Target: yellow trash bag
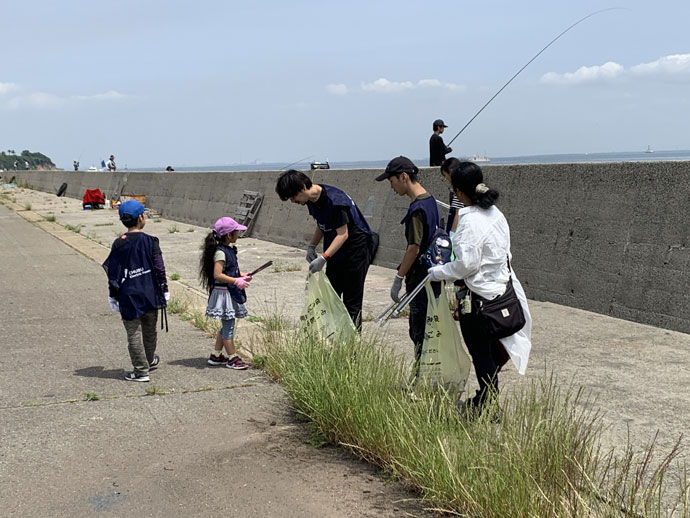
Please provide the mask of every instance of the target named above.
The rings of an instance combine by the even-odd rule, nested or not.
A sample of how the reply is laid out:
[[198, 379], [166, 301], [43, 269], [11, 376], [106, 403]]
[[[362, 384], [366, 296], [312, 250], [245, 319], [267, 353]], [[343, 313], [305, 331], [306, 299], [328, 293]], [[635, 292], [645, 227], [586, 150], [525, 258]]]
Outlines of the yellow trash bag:
[[300, 331], [311, 333], [323, 339], [329, 340], [337, 336], [346, 341], [358, 334], [356, 329], [342, 301], [335, 291], [324, 273], [310, 274], [308, 274], [305, 290], [305, 298], [304, 307], [300, 317]]
[[417, 377], [434, 386], [440, 386], [457, 393], [458, 397], [465, 391], [471, 364], [471, 359], [465, 349], [457, 326], [451, 315], [445, 288], [440, 289], [440, 296], [436, 298], [430, 282], [425, 287], [428, 299], [428, 303], [425, 332]]

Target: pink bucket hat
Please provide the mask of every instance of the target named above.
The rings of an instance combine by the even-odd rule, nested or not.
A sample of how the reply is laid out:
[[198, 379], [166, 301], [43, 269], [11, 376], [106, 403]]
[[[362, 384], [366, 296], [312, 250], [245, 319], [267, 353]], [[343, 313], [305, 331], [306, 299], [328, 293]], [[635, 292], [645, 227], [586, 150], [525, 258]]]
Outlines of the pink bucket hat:
[[223, 236], [228, 234], [236, 230], [242, 231], [247, 229], [247, 227], [238, 223], [233, 219], [229, 217], [222, 217], [215, 222], [213, 229], [218, 236]]

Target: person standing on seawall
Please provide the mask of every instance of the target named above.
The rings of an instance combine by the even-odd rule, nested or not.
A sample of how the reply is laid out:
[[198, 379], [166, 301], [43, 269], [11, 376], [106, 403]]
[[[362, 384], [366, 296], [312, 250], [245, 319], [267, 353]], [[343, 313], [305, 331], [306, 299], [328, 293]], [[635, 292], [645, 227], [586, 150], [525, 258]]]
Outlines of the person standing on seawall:
[[[510, 230], [504, 214], [494, 205], [500, 194], [484, 184], [481, 168], [472, 162], [461, 162], [450, 173], [455, 195], [464, 206], [459, 212], [458, 225], [452, 239], [455, 258], [452, 262], [430, 268], [428, 272], [433, 280], [452, 280], [463, 279], [471, 295], [471, 308], [459, 317], [463, 339], [470, 353], [479, 385], [479, 389], [474, 397], [467, 401], [466, 406], [480, 410], [490, 395], [499, 393], [498, 374], [508, 359], [512, 359], [520, 375], [525, 373], [531, 348], [531, 319], [524, 291], [510, 264]], [[518, 332], [505, 338], [497, 339], [488, 333], [484, 319], [477, 312], [480, 299], [491, 300], [506, 292], [510, 280], [525, 316], [525, 324]]]
[[[278, 178], [275, 191], [282, 200], [307, 206], [310, 214], [316, 222], [316, 228], [307, 250], [306, 258], [309, 263], [310, 272], [315, 273], [326, 267], [326, 275], [336, 293], [341, 296], [348, 313], [358, 329], [361, 329], [361, 316], [365, 277], [378, 245], [378, 237], [371, 229], [354, 201], [342, 190], [323, 184], [313, 184], [310, 178], [303, 173], [295, 170], [288, 170]], [[322, 255], [316, 254], [316, 247], [323, 237], [324, 242]]]
[[[427, 275], [426, 268], [419, 259], [428, 248], [438, 228], [440, 217], [436, 201], [417, 180], [419, 170], [409, 158], [401, 156], [390, 161], [383, 174], [376, 177], [376, 181], [389, 180], [391, 188], [400, 196], [408, 196], [411, 201], [407, 213], [401, 222], [405, 225], [405, 235], [407, 242], [407, 248], [396, 273], [390, 293], [393, 302], [399, 302], [403, 279], [409, 294]], [[422, 289], [410, 302], [409, 325], [409, 335], [414, 344], [415, 360], [420, 361], [426, 324], [428, 301], [426, 290]]]
[[433, 124], [433, 133], [429, 140], [430, 158], [429, 166], [434, 167], [441, 166], [445, 159], [445, 154], [452, 152], [452, 148], [446, 146], [441, 136], [447, 126], [444, 123], [442, 119], [436, 119]]
[[116, 167], [114, 155], [110, 155], [109, 159], [106, 163], [106, 167], [109, 172], [113, 172], [117, 170], [117, 167]]

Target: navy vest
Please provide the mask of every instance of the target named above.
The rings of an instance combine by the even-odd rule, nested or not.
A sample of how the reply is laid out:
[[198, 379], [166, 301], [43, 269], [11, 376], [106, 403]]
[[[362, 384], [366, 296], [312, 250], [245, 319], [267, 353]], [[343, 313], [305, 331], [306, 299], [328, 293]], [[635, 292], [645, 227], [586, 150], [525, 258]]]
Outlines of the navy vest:
[[153, 271], [153, 250], [154, 238], [142, 232], [140, 236], [113, 250], [103, 264], [108, 276], [109, 284], [115, 288], [122, 318], [126, 320], [132, 320], [140, 317], [145, 313], [151, 310], [165, 307], [166, 303], [161, 288], [156, 281]]
[[405, 236], [409, 236], [409, 227], [412, 214], [418, 210], [421, 210], [423, 214], [426, 228], [426, 242], [420, 246], [420, 254], [424, 252], [429, 247], [431, 240], [435, 234], [440, 222], [440, 216], [435, 198], [432, 195], [426, 198], [414, 200], [410, 205], [407, 213], [401, 223], [405, 223]]
[[[230, 277], [237, 278], [241, 276], [237, 258], [237, 251], [236, 247], [232, 247], [221, 244], [217, 244], [217, 249], [223, 251], [225, 256], [225, 261], [223, 273]], [[246, 303], [246, 293], [233, 284], [225, 283], [220, 283], [216, 281], [213, 286], [226, 286], [234, 301], [241, 304]]]
[[[324, 251], [328, 248], [337, 234], [333, 221], [333, 207], [343, 207], [348, 210], [350, 221], [361, 230], [367, 234], [372, 235], [372, 232], [364, 217], [355, 203], [345, 192], [337, 188], [328, 185], [320, 184], [326, 194], [324, 203], [318, 207], [313, 202], [307, 202], [307, 207], [311, 216], [315, 219], [319, 228], [322, 232], [324, 237]], [[335, 253], [332, 259], [337, 261], [345, 258], [344, 249], [345, 245]]]

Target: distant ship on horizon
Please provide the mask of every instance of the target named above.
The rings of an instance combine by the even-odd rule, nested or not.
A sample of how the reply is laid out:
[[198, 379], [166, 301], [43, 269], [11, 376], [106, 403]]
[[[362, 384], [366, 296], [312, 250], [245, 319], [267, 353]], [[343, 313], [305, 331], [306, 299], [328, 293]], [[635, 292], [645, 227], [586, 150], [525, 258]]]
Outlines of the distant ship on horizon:
[[476, 154], [470, 158], [468, 159], [472, 162], [489, 162], [490, 158], [485, 154], [482, 156]]
[[652, 146], [648, 145], [646, 150], [643, 152], [648, 153], [652, 153], [656, 152], [650, 147]]

